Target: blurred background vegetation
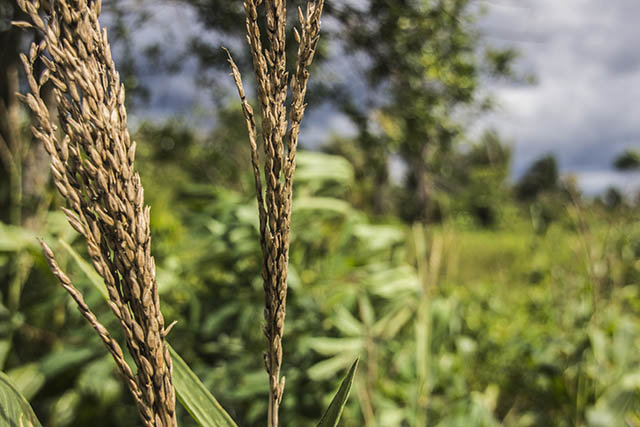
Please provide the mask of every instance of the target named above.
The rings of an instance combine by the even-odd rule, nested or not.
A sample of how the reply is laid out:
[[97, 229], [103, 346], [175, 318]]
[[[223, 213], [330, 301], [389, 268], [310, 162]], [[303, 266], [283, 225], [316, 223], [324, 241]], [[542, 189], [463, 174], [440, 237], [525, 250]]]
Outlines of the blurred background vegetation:
[[[320, 57], [311, 79], [310, 108], [339, 110], [355, 125], [353, 135], [325, 135], [322, 143], [299, 153], [293, 207], [289, 302], [284, 347], [284, 372], [287, 382], [281, 417], [286, 425], [305, 426], [317, 420], [344, 372], [356, 356], [362, 358], [357, 380], [342, 423], [346, 426], [640, 426], [640, 227], [637, 201], [614, 188], [597, 197], [584, 197], [573, 179], [561, 176], [553, 156], [540, 157], [515, 183], [510, 176], [511, 147], [496, 131], [470, 132], [473, 119], [491, 110], [493, 101], [483, 88], [488, 79], [529, 80], [513, 71], [517, 51], [486, 45], [475, 26], [480, 10], [467, 0], [370, 2], [328, 2]], [[269, 390], [261, 356], [264, 348], [259, 243], [247, 141], [241, 110], [231, 94], [220, 38], [242, 57], [244, 27], [241, 3], [224, 0], [182, 0], [197, 12], [199, 23], [218, 37], [187, 40], [184, 48], [198, 63], [198, 83], [215, 99], [207, 127], [181, 117], [138, 121], [133, 131], [138, 144], [138, 166], [152, 212], [152, 233], [164, 314], [168, 322], [179, 320], [168, 339], [241, 426], [262, 425]], [[30, 118], [12, 95], [23, 86], [17, 54], [38, 35], [10, 28], [7, 21], [19, 18], [12, 0], [0, 0], [0, 366], [10, 375], [46, 426], [136, 426], [136, 412], [104, 348], [50, 274], [35, 239], [45, 238], [106, 325], [118, 329], [103, 298], [90, 286], [81, 243], [60, 212], [60, 200], [49, 182], [48, 160], [30, 134]], [[105, 1], [105, 10], [133, 113], [146, 111], [149, 91], [141, 64], [150, 62], [171, 72], [179, 71], [185, 57], [169, 57], [162, 41], [148, 46], [144, 57], [133, 53], [132, 40], [149, 19], [144, 2]], [[332, 59], [336, 50], [346, 63], [357, 60], [363, 71], [359, 82], [341, 80]], [[622, 152], [612, 168], [636, 171], [640, 165], [638, 151]], [[246, 50], [240, 62], [249, 76]], [[193, 425], [183, 411], [181, 426]]]

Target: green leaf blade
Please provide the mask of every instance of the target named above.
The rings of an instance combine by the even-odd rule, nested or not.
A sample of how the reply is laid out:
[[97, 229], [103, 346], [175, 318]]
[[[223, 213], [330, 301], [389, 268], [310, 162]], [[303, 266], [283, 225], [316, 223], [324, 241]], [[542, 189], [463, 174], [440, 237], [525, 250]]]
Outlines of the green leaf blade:
[[37, 427], [42, 427], [33, 410], [27, 400], [22, 396], [6, 374], [0, 371], [0, 418], [10, 426]]
[[360, 359], [356, 359], [345, 378], [342, 382], [338, 391], [318, 424], [318, 427], [337, 427], [339, 421], [345, 406], [353, 383], [359, 360]]
[[198, 424], [203, 427], [237, 427], [236, 423], [217, 401], [211, 393], [206, 388], [195, 374], [173, 348], [169, 344], [173, 366], [173, 381], [177, 396], [180, 402]]

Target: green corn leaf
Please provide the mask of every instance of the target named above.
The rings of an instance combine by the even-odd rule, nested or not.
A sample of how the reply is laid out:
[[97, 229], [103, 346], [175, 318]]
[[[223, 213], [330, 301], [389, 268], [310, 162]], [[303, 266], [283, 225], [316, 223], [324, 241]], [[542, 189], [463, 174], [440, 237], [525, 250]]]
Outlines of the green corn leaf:
[[332, 155], [317, 152], [299, 151], [296, 156], [296, 179], [297, 185], [305, 185], [330, 182], [333, 182], [348, 186], [352, 184], [354, 180], [354, 172], [352, 164], [342, 156]]
[[360, 317], [363, 323], [368, 327], [369, 327], [373, 324], [375, 320], [375, 316], [373, 307], [369, 299], [366, 294], [362, 294], [358, 299], [359, 303], [360, 313]]
[[367, 282], [368, 287], [374, 295], [391, 299], [396, 298], [401, 294], [411, 294], [413, 295], [421, 289], [419, 280], [412, 266], [406, 265], [377, 271], [368, 277]]
[[38, 248], [37, 241], [34, 234], [25, 228], [6, 224], [0, 222], [0, 252], [16, 252], [27, 249], [34, 249]]
[[338, 391], [327, 409], [324, 413], [317, 427], [336, 427], [340, 419], [351, 389], [354, 379], [359, 360], [360, 359], [356, 359], [345, 378], [342, 382]]
[[413, 316], [414, 312], [411, 306], [411, 302], [407, 302], [391, 311], [373, 325], [371, 329], [373, 336], [380, 337], [386, 339], [392, 339]]
[[2, 425], [30, 427], [41, 427], [40, 423], [27, 400], [22, 396], [6, 374], [0, 371], [0, 415], [3, 421]]
[[296, 203], [292, 208], [294, 213], [304, 210], [309, 210], [323, 212], [340, 216], [347, 216], [353, 213], [351, 206], [346, 202], [337, 198], [325, 197], [300, 197], [296, 199]]
[[[167, 341], [173, 363], [173, 380], [176, 393], [180, 402], [199, 425], [205, 427], [223, 427], [236, 426], [235, 423], [195, 374]], [[100, 276], [94, 271], [90, 264], [83, 259], [68, 243], [60, 240], [62, 246], [71, 256], [95, 287], [102, 293], [104, 297], [108, 298], [105, 287]]]
[[330, 356], [345, 353], [357, 353], [363, 350], [364, 344], [362, 338], [344, 338], [322, 337], [313, 337], [305, 339], [305, 344], [306, 344], [315, 351], [323, 355]]
[[348, 310], [341, 306], [336, 313], [336, 317], [335, 326], [345, 335], [349, 336], [353, 336], [360, 337], [363, 333], [364, 327], [359, 320], [354, 317]]
[[178, 398], [181, 403], [199, 425], [203, 427], [233, 427], [237, 425], [225, 411], [210, 392], [206, 388], [195, 374], [173, 348], [169, 346], [173, 363], [173, 380]]
[[388, 251], [391, 246], [398, 244], [402, 244], [406, 238], [404, 230], [400, 226], [390, 225], [376, 225], [364, 223], [359, 223], [354, 226], [353, 235], [366, 245], [367, 250], [376, 251]]
[[307, 371], [308, 377], [315, 381], [326, 380], [332, 378], [343, 369], [347, 368], [352, 362], [354, 355], [353, 353], [342, 353], [333, 357], [326, 359], [311, 366]]

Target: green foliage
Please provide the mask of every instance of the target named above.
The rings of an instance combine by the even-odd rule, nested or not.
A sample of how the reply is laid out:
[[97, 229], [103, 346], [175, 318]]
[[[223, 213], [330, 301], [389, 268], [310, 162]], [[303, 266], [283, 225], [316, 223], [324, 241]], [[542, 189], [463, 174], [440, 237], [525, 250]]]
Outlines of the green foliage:
[[551, 223], [562, 217], [561, 213], [565, 210], [565, 205], [575, 199], [580, 198], [574, 185], [570, 182], [561, 182], [557, 162], [553, 155], [545, 155], [532, 163], [514, 187], [516, 197], [527, 209], [535, 232], [541, 234], [546, 232]]
[[456, 216], [462, 214], [469, 215], [478, 226], [485, 227], [496, 227], [510, 221], [509, 210], [512, 203], [510, 199], [510, 190], [507, 183], [509, 172], [511, 156], [510, 148], [501, 140], [495, 131], [486, 131], [477, 143], [473, 144], [467, 152], [455, 155], [455, 160], [450, 162], [456, 166], [443, 172], [443, 180], [450, 189], [448, 199], [440, 198], [440, 206], [450, 206], [449, 216]]
[[515, 48], [499, 49], [489, 47], [486, 51], [486, 57], [489, 68], [489, 73], [494, 76], [499, 77], [507, 76], [514, 77], [515, 73], [512, 68], [513, 64], [520, 54]]
[[204, 386], [174, 349], [170, 347], [172, 361], [173, 363], [173, 378], [177, 396], [180, 402], [188, 411], [192, 417], [201, 427], [235, 427], [235, 423], [219, 404], [213, 396]]
[[4, 425], [11, 427], [42, 427], [28, 402], [20, 393], [12, 383], [10, 379], [4, 372], [0, 372], [0, 418]]
[[606, 191], [604, 195], [603, 200], [607, 208], [614, 209], [618, 208], [622, 205], [624, 201], [624, 197], [622, 193], [618, 189], [614, 187], [609, 187]]
[[340, 386], [340, 387], [331, 403], [323, 415], [317, 427], [337, 427], [343, 410], [349, 395], [352, 386], [358, 363], [357, 359], [352, 365], [349, 371]]
[[[590, 208], [582, 204], [561, 204], [561, 221], [550, 222], [544, 234], [536, 234], [529, 217], [514, 210], [505, 218], [509, 189], [492, 190], [508, 171], [508, 152], [489, 134], [458, 158], [463, 170], [449, 176], [459, 187], [449, 204], [451, 220], [417, 235], [399, 220], [373, 222], [349, 201], [356, 174], [351, 164], [341, 157], [301, 151], [294, 204], [284, 372], [286, 384], [282, 415], [289, 425], [314, 425], [334, 398], [337, 378], [359, 357], [359, 371], [353, 375], [353, 397], [344, 407], [342, 426], [437, 425], [448, 426], [617, 425], [637, 419], [639, 397], [637, 375], [640, 328], [637, 318], [640, 276], [640, 231], [631, 211]], [[145, 139], [158, 136], [149, 124], [136, 136], [142, 152], [142, 177], [152, 209], [152, 224], [163, 308], [168, 321], [178, 320], [168, 339], [238, 425], [262, 425], [268, 388], [260, 357], [263, 350], [260, 264], [256, 211], [251, 195], [238, 193], [233, 174], [212, 184], [205, 181], [225, 158], [213, 156], [202, 162], [207, 145], [202, 136], [183, 134], [191, 154], [158, 154], [166, 149]], [[135, 410], [101, 345], [48, 274], [35, 246], [33, 233], [2, 225], [2, 257], [25, 251], [35, 262], [16, 313], [0, 311], [8, 355], [5, 368], [47, 426], [135, 425]], [[113, 321], [104, 300], [82, 270], [81, 252], [62, 242], [73, 242], [75, 236], [58, 213], [49, 216], [46, 238], [105, 324]], [[499, 219], [495, 228], [479, 228], [473, 219], [474, 192], [490, 199]], [[196, 426], [188, 412], [180, 409], [181, 426]], [[159, 164], [168, 171], [184, 168], [183, 176], [161, 172]], [[248, 171], [249, 158], [237, 166]]]
[[546, 155], [537, 160], [531, 165], [520, 179], [516, 187], [516, 191], [517, 195], [520, 200], [529, 201], [533, 200], [540, 195], [544, 193], [550, 193], [558, 190], [559, 186], [559, 174], [556, 159], [551, 155]]

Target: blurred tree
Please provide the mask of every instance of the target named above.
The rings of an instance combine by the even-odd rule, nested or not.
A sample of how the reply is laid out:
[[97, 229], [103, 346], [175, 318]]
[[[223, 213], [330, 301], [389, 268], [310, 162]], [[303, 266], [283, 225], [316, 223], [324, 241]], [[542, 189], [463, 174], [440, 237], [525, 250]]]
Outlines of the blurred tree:
[[[471, 59], [473, 40], [466, 24], [466, 1], [446, 1], [431, 5], [426, 2], [392, 1], [371, 1], [369, 9], [363, 10], [348, 6], [342, 9], [340, 16], [349, 32], [345, 31], [347, 47], [353, 50], [365, 50], [372, 60], [366, 76], [373, 88], [387, 89], [381, 107], [381, 114], [395, 128], [390, 141], [407, 165], [406, 186], [413, 199], [413, 212], [408, 219], [426, 219], [430, 214], [434, 184], [433, 161], [437, 150], [445, 151], [451, 148], [451, 141], [461, 129], [451, 120], [452, 108], [460, 102], [470, 102], [475, 86], [475, 67]], [[363, 152], [368, 153], [365, 145]]]
[[549, 154], [534, 161], [517, 183], [514, 189], [516, 198], [526, 206], [530, 215], [534, 231], [539, 234], [544, 234], [551, 223], [562, 216], [565, 211], [566, 202], [579, 203], [580, 193], [574, 191], [571, 181], [565, 182], [561, 181], [556, 159], [553, 155]]
[[626, 150], [616, 158], [614, 162], [614, 166], [617, 170], [622, 171], [636, 170], [640, 169], [640, 153], [636, 150]]
[[[640, 151], [632, 149], [627, 149], [616, 158], [613, 165], [615, 169], [621, 172], [627, 172], [640, 171]], [[640, 190], [635, 196], [632, 201], [633, 205], [640, 206]], [[609, 205], [606, 202], [607, 198], [605, 195], [605, 204]]]
[[454, 186], [450, 192], [453, 200], [453, 213], [465, 212], [471, 215], [480, 226], [487, 227], [497, 226], [502, 218], [505, 209], [510, 203], [510, 197], [509, 186], [507, 182], [511, 158], [511, 151], [509, 146], [501, 140], [496, 131], [490, 130], [485, 132], [477, 143], [472, 146], [468, 152], [457, 154], [455, 159], [452, 163], [455, 167], [449, 169], [442, 179], [451, 182]]
[[[366, 75], [371, 88], [383, 93], [375, 107], [386, 124], [382, 126], [392, 150], [400, 155], [407, 167], [405, 186], [408, 205], [404, 204], [405, 218], [410, 221], [431, 219], [439, 209], [434, 203], [439, 179], [448, 168], [460, 166], [446, 162], [456, 157], [450, 155], [465, 132], [464, 123], [457, 117], [464, 108], [481, 109], [487, 105], [477, 94], [480, 75], [501, 76], [514, 74], [511, 67], [516, 54], [513, 50], [488, 49], [483, 55], [480, 35], [473, 25], [478, 13], [469, 0], [419, 1], [372, 0], [366, 8], [346, 5], [336, 11], [344, 30], [341, 34], [348, 49], [353, 52], [364, 52], [370, 60]], [[369, 152], [369, 141], [361, 139], [362, 150], [365, 155]]]
[[606, 191], [603, 198], [604, 203], [607, 208], [611, 210], [614, 210], [618, 208], [622, 205], [624, 201], [624, 197], [620, 190], [614, 187], [609, 187]]
[[366, 111], [359, 111], [356, 106], [349, 102], [344, 102], [342, 107], [356, 125], [357, 131], [357, 136], [353, 138], [334, 137], [324, 149], [326, 152], [343, 156], [354, 166], [357, 191], [353, 192], [352, 200], [358, 208], [371, 211], [376, 214], [392, 213], [394, 203], [389, 171], [389, 159], [392, 152], [391, 142], [387, 136], [374, 131]]
[[541, 194], [545, 192], [556, 192], [559, 188], [559, 175], [557, 162], [554, 156], [550, 155], [546, 155], [535, 161], [531, 165], [520, 179], [515, 188], [518, 199], [525, 201], [532, 201]]

